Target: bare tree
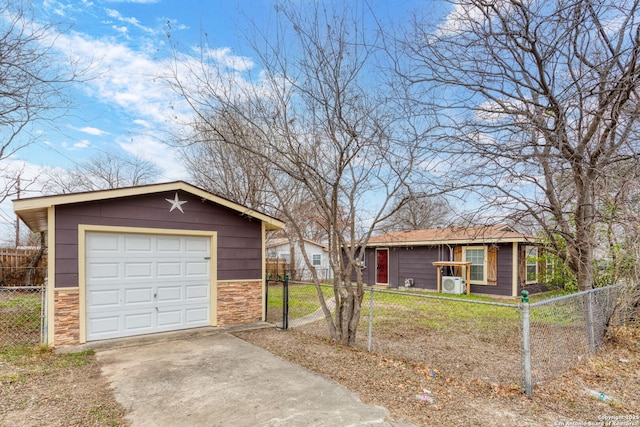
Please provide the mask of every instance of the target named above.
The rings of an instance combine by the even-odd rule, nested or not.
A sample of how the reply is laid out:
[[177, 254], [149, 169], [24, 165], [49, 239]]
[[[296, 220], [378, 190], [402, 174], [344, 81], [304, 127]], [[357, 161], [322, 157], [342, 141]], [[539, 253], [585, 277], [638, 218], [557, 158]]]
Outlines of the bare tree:
[[111, 189], [148, 184], [156, 180], [160, 172], [157, 166], [152, 163], [134, 156], [120, 156], [107, 152], [95, 156], [83, 163], [78, 163], [72, 170], [49, 170], [43, 174], [45, 181], [43, 193], [69, 193], [83, 191], [91, 191], [107, 189]]
[[640, 187], [638, 183], [640, 176], [640, 165], [634, 160], [616, 165], [608, 170], [605, 177], [602, 181], [598, 192], [599, 196], [596, 209], [599, 220], [599, 225], [596, 231], [596, 238], [602, 243], [600, 249], [605, 255], [599, 263], [596, 273], [596, 283], [603, 285], [610, 285], [622, 279], [630, 283], [638, 283], [640, 276], [640, 266], [638, 262], [640, 255], [640, 215], [638, 211], [640, 204]]
[[251, 208], [272, 211], [277, 210], [277, 206], [273, 206], [273, 197], [270, 190], [264, 184], [262, 163], [266, 160], [252, 156], [247, 156], [240, 143], [232, 144], [226, 141], [255, 140], [250, 127], [244, 126], [242, 117], [235, 119], [230, 114], [216, 123], [217, 131], [212, 131], [210, 124], [199, 121], [194, 122], [192, 131], [185, 135], [181, 135], [175, 142], [182, 148], [182, 157], [185, 161], [193, 182], [202, 187], [214, 193]]
[[[361, 249], [377, 225], [405, 202], [393, 197], [407, 185], [412, 173], [418, 173], [420, 148], [413, 133], [406, 131], [410, 118], [390, 96], [392, 89], [380, 77], [375, 32], [368, 32], [364, 25], [371, 17], [366, 10], [340, 9], [329, 3], [319, 2], [304, 6], [289, 2], [276, 6], [277, 14], [272, 34], [257, 30], [250, 38], [260, 67], [259, 78], [254, 78], [245, 70], [245, 79], [238, 81], [238, 73], [225, 73], [223, 67], [204, 61], [197, 65], [187, 59], [177, 61], [173, 82], [174, 87], [192, 107], [199, 123], [208, 125], [207, 132], [256, 160], [254, 165], [260, 165], [264, 184], [278, 201], [279, 215], [288, 221], [289, 230], [301, 242], [306, 233], [306, 224], [298, 218], [295, 200], [305, 200], [311, 205], [324, 229], [333, 276], [335, 312], [330, 310], [320, 289], [320, 279], [315, 273], [313, 278], [331, 336], [338, 342], [354, 344], [364, 289], [360, 266]], [[241, 117], [243, 129], [251, 129], [250, 138], [238, 138], [227, 125], [221, 126], [219, 122], [236, 123]], [[292, 183], [303, 193], [292, 193], [283, 184]], [[315, 272], [302, 246], [304, 260], [310, 271]], [[190, 67], [188, 75], [180, 75], [184, 67]], [[202, 57], [208, 58], [206, 48]]]
[[[63, 89], [70, 83], [77, 80], [81, 74], [74, 68], [73, 64], [64, 65], [53, 50], [56, 34], [54, 25], [40, 25], [34, 22], [31, 12], [28, 7], [31, 3], [18, 0], [10, 0], [0, 5], [0, 175], [7, 180], [4, 188], [0, 189], [0, 201], [17, 192], [18, 178], [22, 171], [14, 170], [3, 161], [34, 141], [35, 134], [32, 130], [35, 123], [55, 123], [55, 119], [65, 112], [69, 104]], [[28, 182], [23, 178], [22, 183], [23, 189], [27, 187]]]
[[509, 213], [514, 220], [532, 218], [557, 254], [576, 276], [580, 290], [589, 289], [594, 286], [594, 250], [597, 246], [596, 230], [600, 220], [597, 212], [603, 180], [611, 169], [630, 162], [637, 162], [640, 151], [639, 127], [640, 35], [638, 0], [609, 1], [575, 0], [521, 2], [508, 0], [501, 1], [463, 0], [454, 3], [447, 19], [435, 27], [418, 18], [414, 19], [413, 32], [404, 46], [411, 63], [399, 63], [397, 68], [415, 92], [423, 91], [420, 102], [439, 115], [441, 149], [457, 173], [455, 183], [458, 187], [476, 190], [477, 210], [487, 216]]
[[395, 231], [428, 229], [440, 226], [444, 226], [453, 219], [451, 207], [446, 199], [443, 195], [433, 196], [411, 193], [408, 195], [399, 195], [398, 197], [405, 199], [402, 207], [380, 225], [379, 229], [386, 232]]

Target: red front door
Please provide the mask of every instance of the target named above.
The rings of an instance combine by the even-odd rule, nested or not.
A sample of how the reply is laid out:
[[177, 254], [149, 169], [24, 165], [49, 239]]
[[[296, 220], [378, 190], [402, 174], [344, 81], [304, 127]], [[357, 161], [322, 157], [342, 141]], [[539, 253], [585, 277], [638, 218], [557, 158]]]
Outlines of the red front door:
[[384, 284], [388, 284], [388, 250], [384, 249], [385, 250], [377, 250], [377, 268], [376, 283]]

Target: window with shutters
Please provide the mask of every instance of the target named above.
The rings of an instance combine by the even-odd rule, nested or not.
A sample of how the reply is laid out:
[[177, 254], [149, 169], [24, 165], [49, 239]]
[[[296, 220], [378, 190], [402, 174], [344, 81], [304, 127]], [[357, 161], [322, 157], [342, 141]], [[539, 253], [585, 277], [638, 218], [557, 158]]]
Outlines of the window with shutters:
[[471, 284], [497, 286], [497, 247], [493, 246], [470, 246], [466, 247], [462, 247], [462, 261], [471, 262], [470, 271], [470, 278]]
[[486, 247], [482, 246], [463, 247], [463, 260], [467, 262], [471, 262], [470, 271], [470, 276], [471, 284], [486, 284], [487, 280], [486, 251]]

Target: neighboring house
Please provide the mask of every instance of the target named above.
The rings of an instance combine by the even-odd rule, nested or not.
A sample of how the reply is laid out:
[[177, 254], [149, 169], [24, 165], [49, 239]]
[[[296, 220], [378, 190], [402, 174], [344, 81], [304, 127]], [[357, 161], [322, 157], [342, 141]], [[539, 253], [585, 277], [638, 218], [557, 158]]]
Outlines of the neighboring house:
[[46, 306], [47, 344], [53, 346], [75, 345], [91, 341], [200, 327], [239, 324], [264, 320], [265, 306], [265, 257], [264, 248], [266, 231], [284, 229], [284, 222], [217, 196], [182, 181], [170, 183], [14, 200], [14, 211], [33, 232], [46, 231], [49, 262]]
[[[286, 238], [276, 238], [266, 242], [267, 257], [282, 259], [287, 265], [287, 272], [289, 272], [294, 280], [310, 280], [312, 276], [310, 271], [305, 262], [303, 254], [297, 242], [293, 242]], [[329, 262], [328, 252], [326, 246], [310, 240], [304, 239], [303, 241], [305, 251], [313, 267], [316, 271], [320, 279], [330, 279], [333, 277]], [[293, 246], [293, 257], [291, 251]]]
[[[448, 285], [456, 283], [455, 293], [463, 293], [466, 289], [464, 264], [469, 266], [469, 289], [471, 293], [490, 294], [515, 297], [524, 289], [534, 292], [544, 289], [538, 278], [542, 277], [538, 254], [539, 247], [534, 236], [522, 234], [505, 225], [488, 226], [452, 227], [421, 230], [394, 232], [371, 237], [365, 251], [363, 270], [364, 280], [367, 285], [381, 285], [393, 288], [408, 286], [423, 289], [436, 290], [441, 288], [437, 278], [444, 277]], [[448, 277], [461, 277], [462, 280], [449, 280]]]

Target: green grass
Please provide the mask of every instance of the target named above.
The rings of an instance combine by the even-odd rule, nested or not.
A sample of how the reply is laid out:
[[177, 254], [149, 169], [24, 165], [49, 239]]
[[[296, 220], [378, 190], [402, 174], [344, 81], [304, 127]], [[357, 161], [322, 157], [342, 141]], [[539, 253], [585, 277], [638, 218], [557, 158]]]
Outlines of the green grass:
[[38, 294], [30, 294], [32, 295], [17, 296], [8, 300], [0, 302], [0, 342], [14, 342], [16, 337], [25, 336], [30, 336], [40, 331], [41, 319], [41, 296]]
[[[316, 311], [320, 306], [316, 289], [314, 285], [289, 285], [289, 318], [292, 319], [303, 317]], [[282, 313], [283, 301], [283, 294], [282, 287], [270, 287], [268, 299], [268, 309], [270, 313]], [[333, 288], [324, 286], [321, 289], [326, 300], [333, 295]]]
[[77, 367], [82, 366], [88, 362], [88, 357], [96, 353], [92, 350], [88, 350], [79, 352], [60, 354], [54, 353], [51, 348], [44, 346], [14, 345], [5, 345], [0, 348], [0, 361], [22, 365], [30, 365], [35, 361], [47, 359], [49, 365], [53, 368], [58, 368]]
[[489, 302], [494, 301], [489, 298], [481, 296], [466, 296], [455, 301], [406, 295], [386, 293], [374, 293], [374, 329], [391, 331], [401, 323], [406, 327], [423, 327], [444, 331], [453, 327], [458, 331], [471, 331], [478, 330], [484, 333], [490, 333], [503, 330], [506, 325], [517, 325], [518, 314], [516, 306], [508, 307], [468, 303], [463, 301], [474, 301]]
[[0, 373], [0, 384], [26, 383], [34, 376], [47, 375], [60, 370], [82, 366], [89, 362], [89, 357], [95, 353], [92, 350], [80, 352], [64, 354], [56, 354], [49, 347], [45, 346], [13, 345], [3, 345], [0, 349], [0, 363], [19, 368], [16, 370], [8, 370], [8, 373]]
[[[445, 333], [450, 329], [460, 332], [487, 334], [504, 334], [506, 329], [511, 331], [519, 326], [518, 299], [506, 300], [477, 295], [456, 295], [428, 292], [422, 296], [420, 291], [408, 291], [400, 290], [391, 292], [374, 291], [374, 310], [373, 321], [374, 329], [378, 331], [392, 331], [402, 324], [403, 328], [419, 328], [436, 329]], [[572, 326], [582, 321], [580, 307], [574, 304], [566, 306], [555, 304], [547, 306], [535, 307], [531, 309], [531, 318], [532, 322], [564, 326]], [[289, 285], [289, 309], [290, 319], [300, 318], [316, 311], [320, 307], [315, 287], [311, 285]], [[282, 288], [270, 289], [268, 305], [270, 313], [277, 312], [281, 317], [282, 309]], [[361, 328], [366, 328], [369, 320], [368, 316], [370, 292], [366, 289], [362, 303]], [[333, 294], [332, 286], [322, 287], [326, 299], [330, 298]], [[552, 298], [557, 295], [547, 293], [541, 296], [536, 296], [536, 301]], [[496, 302], [510, 306], [478, 304], [473, 302]]]

